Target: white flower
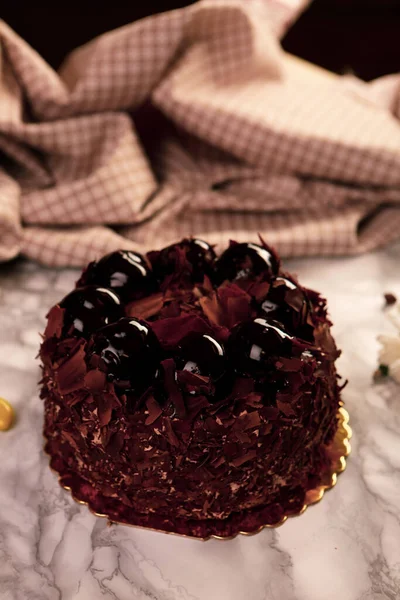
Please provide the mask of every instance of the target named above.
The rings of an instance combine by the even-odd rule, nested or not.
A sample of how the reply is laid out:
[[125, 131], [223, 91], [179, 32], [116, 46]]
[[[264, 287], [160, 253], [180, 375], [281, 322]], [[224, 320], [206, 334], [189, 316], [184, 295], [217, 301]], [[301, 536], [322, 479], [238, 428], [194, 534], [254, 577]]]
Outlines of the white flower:
[[382, 346], [379, 352], [379, 364], [388, 368], [388, 373], [396, 382], [400, 383], [400, 304], [396, 303], [393, 308], [388, 311], [387, 316], [399, 331], [399, 335], [381, 335], [377, 337]]
[[390, 365], [389, 370], [389, 375], [398, 383], [400, 383], [400, 359], [398, 359]]
[[400, 303], [396, 302], [386, 313], [388, 318], [398, 330], [400, 333]]
[[379, 335], [378, 340], [382, 346], [379, 353], [379, 360], [381, 364], [390, 365], [398, 359], [400, 359], [400, 337], [395, 336], [391, 335]]

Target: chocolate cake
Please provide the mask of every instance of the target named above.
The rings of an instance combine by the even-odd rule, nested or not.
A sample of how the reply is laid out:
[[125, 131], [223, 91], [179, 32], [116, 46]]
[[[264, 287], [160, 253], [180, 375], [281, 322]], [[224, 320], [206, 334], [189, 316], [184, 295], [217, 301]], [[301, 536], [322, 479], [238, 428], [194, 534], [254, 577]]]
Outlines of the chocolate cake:
[[184, 239], [179, 243], [144, 256], [128, 251], [116, 251], [89, 265], [82, 274], [75, 289], [50, 310], [40, 352], [43, 367], [42, 394], [45, 404], [45, 436], [53, 467], [67, 479], [75, 478], [95, 509], [119, 521], [200, 536], [223, 531], [223, 536], [239, 529], [252, 531], [260, 520], [267, 524], [301, 508], [307, 491], [314, 486], [328, 466], [327, 447], [336, 433], [340, 389], [334, 363], [339, 354], [331, 335], [325, 300], [316, 292], [302, 287], [294, 276], [283, 271], [277, 253], [260, 239], [260, 244], [232, 242], [218, 258], [213, 248], [201, 239]]

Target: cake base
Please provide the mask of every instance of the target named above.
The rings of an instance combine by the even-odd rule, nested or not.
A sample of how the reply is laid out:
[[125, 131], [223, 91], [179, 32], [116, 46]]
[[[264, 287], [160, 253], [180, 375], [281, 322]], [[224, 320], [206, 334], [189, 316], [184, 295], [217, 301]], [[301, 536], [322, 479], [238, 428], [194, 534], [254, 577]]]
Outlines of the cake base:
[[60, 485], [67, 490], [78, 503], [87, 505], [94, 515], [107, 518], [111, 524], [115, 523], [145, 528], [152, 530], [205, 540], [212, 538], [219, 539], [231, 539], [239, 534], [252, 535], [266, 528], [274, 528], [280, 526], [290, 517], [302, 514], [308, 506], [321, 500], [325, 492], [336, 484], [338, 474], [346, 469], [346, 458], [352, 449], [349, 442], [352, 433], [349, 424], [349, 415], [342, 405], [338, 412], [338, 428], [332, 443], [325, 449], [330, 460], [329, 466], [312, 488], [305, 493], [294, 494], [286, 499], [282, 504], [267, 505], [246, 511], [235, 513], [226, 519], [187, 520], [179, 518], [172, 520], [154, 514], [146, 515], [137, 513], [114, 498], [105, 496], [93, 488], [89, 483], [70, 471], [60, 457], [50, 455], [48, 443], [44, 448], [50, 457], [50, 467], [58, 474]]

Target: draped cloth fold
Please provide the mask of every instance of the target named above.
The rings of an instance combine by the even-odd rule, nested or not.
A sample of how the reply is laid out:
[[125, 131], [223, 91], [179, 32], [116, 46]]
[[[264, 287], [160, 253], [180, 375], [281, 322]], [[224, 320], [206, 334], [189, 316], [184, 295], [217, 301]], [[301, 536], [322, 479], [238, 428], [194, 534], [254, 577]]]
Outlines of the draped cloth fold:
[[79, 266], [104, 253], [119, 248], [145, 250], [160, 247], [183, 236], [196, 235], [216, 244], [257, 238], [258, 232], [284, 255], [349, 254], [368, 251], [398, 237], [400, 230], [400, 166], [399, 81], [396, 75], [367, 85], [332, 75], [284, 53], [278, 43], [289, 19], [276, 0], [204, 0], [186, 8], [156, 15], [103, 35], [71, 53], [57, 74], [16, 33], [0, 20], [0, 262], [22, 253], [45, 264]]

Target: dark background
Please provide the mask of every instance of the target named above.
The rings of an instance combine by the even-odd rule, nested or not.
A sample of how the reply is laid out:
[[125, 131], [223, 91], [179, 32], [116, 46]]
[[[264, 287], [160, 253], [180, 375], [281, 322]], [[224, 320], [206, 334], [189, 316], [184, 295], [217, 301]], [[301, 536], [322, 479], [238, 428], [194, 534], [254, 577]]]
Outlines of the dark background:
[[[288, 33], [283, 41], [283, 45], [286, 50], [338, 73], [352, 72], [359, 77], [368, 80], [383, 74], [400, 71], [400, 0], [315, 0]], [[0, 16], [38, 51], [53, 67], [58, 67], [62, 60], [69, 51], [103, 32], [151, 14], [191, 4], [195, 1], [164, 0], [159, 2], [154, 0], [130, 0], [101, 3], [87, 2], [50, 3], [28, 0], [3, 0], [0, 10]]]

